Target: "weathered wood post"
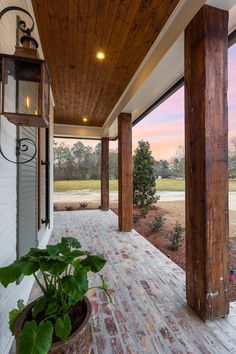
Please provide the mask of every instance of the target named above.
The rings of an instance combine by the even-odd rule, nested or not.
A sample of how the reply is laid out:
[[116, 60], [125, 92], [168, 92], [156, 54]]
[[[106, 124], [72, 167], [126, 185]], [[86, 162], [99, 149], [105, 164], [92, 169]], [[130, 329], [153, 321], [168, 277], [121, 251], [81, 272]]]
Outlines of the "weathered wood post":
[[229, 310], [229, 305], [227, 297], [228, 279], [227, 269], [228, 249], [228, 178], [227, 169], [228, 147], [227, 87], [228, 22], [228, 12], [208, 6], [203, 6], [186, 29], [185, 34], [185, 134], [186, 166], [186, 286], [188, 304], [194, 309], [203, 320], [208, 320], [227, 315]]
[[128, 232], [132, 230], [133, 222], [133, 201], [132, 178], [132, 120], [131, 114], [127, 113], [121, 113], [118, 118], [118, 176], [119, 174], [118, 183], [118, 192], [119, 194], [118, 198], [119, 230]]

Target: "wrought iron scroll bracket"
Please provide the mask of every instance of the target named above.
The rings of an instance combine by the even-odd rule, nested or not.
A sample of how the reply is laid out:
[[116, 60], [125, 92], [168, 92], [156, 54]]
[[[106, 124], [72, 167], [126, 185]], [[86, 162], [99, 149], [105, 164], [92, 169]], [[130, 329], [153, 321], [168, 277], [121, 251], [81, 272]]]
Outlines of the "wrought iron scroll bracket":
[[32, 16], [28, 11], [23, 8], [16, 6], [11, 6], [4, 8], [0, 13], [0, 21], [4, 14], [10, 11], [18, 11], [22, 12], [26, 14], [31, 18], [32, 22], [32, 24], [30, 28], [27, 28], [25, 21], [21, 20], [19, 20], [18, 25], [19, 28], [22, 32], [28, 34], [26, 35], [31, 35], [32, 31], [33, 32], [35, 24], [34, 25], [34, 20]]
[[34, 159], [37, 153], [37, 147], [34, 141], [28, 138], [21, 138], [17, 139], [16, 144], [16, 156], [18, 157], [20, 156], [22, 152], [27, 152], [29, 149], [29, 145], [32, 145], [34, 150], [33, 153], [33, 155], [29, 158], [23, 161], [17, 161], [19, 160], [14, 161], [7, 157], [3, 151], [1, 144], [1, 140], [2, 122], [2, 118], [0, 115], [0, 153], [3, 158], [9, 162], [12, 163], [19, 165], [28, 163]]

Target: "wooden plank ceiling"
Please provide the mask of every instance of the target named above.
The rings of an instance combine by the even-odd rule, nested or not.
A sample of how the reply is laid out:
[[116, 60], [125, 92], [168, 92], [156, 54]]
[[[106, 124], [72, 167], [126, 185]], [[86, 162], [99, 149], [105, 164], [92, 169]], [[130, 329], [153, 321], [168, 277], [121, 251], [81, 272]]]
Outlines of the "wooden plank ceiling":
[[[52, 86], [55, 102], [55, 123], [79, 125], [102, 126], [158, 35], [179, 1], [179, 0], [39, 0], [32, 0], [33, 6], [45, 57], [48, 64], [52, 80]], [[104, 51], [106, 58], [102, 61], [98, 61], [95, 54], [100, 50]], [[84, 124], [83, 117], [87, 117], [88, 121]]]

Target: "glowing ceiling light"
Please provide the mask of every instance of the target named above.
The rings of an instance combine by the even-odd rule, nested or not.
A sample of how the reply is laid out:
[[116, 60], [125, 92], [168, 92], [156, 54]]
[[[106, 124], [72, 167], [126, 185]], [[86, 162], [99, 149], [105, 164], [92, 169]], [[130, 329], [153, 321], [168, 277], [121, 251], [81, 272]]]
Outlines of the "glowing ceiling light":
[[105, 58], [105, 53], [102, 51], [98, 51], [96, 55], [96, 58], [99, 60], [104, 60]]

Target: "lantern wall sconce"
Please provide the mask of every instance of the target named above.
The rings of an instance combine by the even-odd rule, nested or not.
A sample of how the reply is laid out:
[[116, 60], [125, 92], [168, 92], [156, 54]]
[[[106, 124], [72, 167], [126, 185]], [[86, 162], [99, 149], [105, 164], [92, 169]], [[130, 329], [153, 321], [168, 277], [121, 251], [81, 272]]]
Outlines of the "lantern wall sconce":
[[[25, 21], [21, 20], [17, 21], [17, 27], [23, 34], [20, 40], [22, 46], [17, 46], [13, 55], [0, 53], [0, 114], [6, 117], [9, 121], [17, 126], [41, 127], [45, 128], [49, 125], [50, 102], [50, 78], [47, 66], [44, 60], [40, 59], [37, 51], [38, 43], [31, 35], [34, 28], [34, 20], [30, 13], [26, 10], [17, 6], [12, 6], [4, 8], [0, 13], [0, 20], [5, 13], [16, 10], [26, 13], [32, 19], [32, 27], [27, 29]], [[16, 155], [28, 150], [27, 141], [36, 147], [35, 143], [29, 139], [24, 139], [21, 145], [21, 139], [17, 140]], [[36, 150], [33, 157], [26, 161], [22, 162], [11, 161], [4, 155], [0, 145], [0, 152], [4, 158], [11, 162], [18, 163], [25, 163], [31, 161], [36, 155]]]

